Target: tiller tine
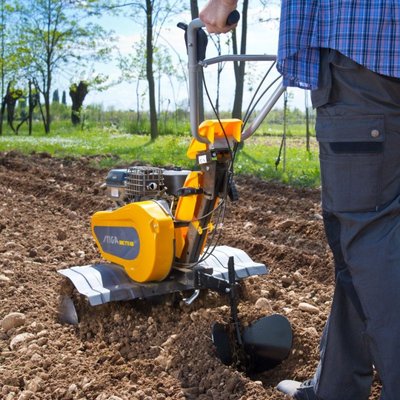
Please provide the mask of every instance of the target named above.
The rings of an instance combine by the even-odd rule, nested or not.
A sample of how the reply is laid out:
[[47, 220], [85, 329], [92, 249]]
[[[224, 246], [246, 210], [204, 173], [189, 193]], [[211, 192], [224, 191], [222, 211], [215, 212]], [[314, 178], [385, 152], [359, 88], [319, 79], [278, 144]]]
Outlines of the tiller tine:
[[292, 330], [289, 322], [283, 315], [275, 315], [264, 317], [256, 321], [249, 326], [243, 329], [240, 326], [237, 313], [237, 298], [233, 257], [230, 257], [228, 265], [230, 291], [231, 319], [230, 324], [225, 324], [215, 323], [212, 328], [212, 338], [218, 356], [225, 365], [229, 365], [233, 364], [249, 373], [262, 372], [273, 368], [287, 358], [290, 352], [292, 345]]
[[77, 325], [79, 321], [78, 322], [78, 317], [76, 309], [73, 301], [69, 296], [65, 295], [63, 295], [60, 299], [58, 310], [58, 317], [60, 322], [64, 324]]
[[233, 353], [234, 355], [234, 350], [232, 344], [232, 339], [228, 325], [219, 323], [214, 323], [212, 327], [212, 340], [214, 345], [216, 349], [217, 355], [223, 364], [228, 365], [232, 364], [234, 360]]
[[282, 315], [275, 314], [275, 315], [264, 317], [254, 322], [248, 327], [244, 329], [242, 337], [244, 349], [249, 358], [249, 365], [251, 370], [255, 372], [260, 372], [271, 369], [275, 367], [288, 357], [292, 346], [292, 330], [289, 321]]

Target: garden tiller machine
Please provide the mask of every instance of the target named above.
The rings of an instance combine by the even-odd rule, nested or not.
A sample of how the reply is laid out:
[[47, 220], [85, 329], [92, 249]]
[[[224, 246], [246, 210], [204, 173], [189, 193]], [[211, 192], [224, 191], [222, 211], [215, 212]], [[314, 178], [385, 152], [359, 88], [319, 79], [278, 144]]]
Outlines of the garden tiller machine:
[[[236, 201], [238, 196], [233, 179], [233, 169], [234, 157], [240, 143], [252, 135], [284, 90], [280, 84], [276, 89], [250, 127], [244, 131], [242, 121], [237, 119], [222, 119], [206, 120], [199, 125], [198, 89], [203, 67], [217, 63], [228, 61], [275, 61], [275, 56], [228, 55], [205, 59], [206, 37], [201, 20], [195, 19], [189, 25], [178, 24], [184, 29], [188, 52], [190, 115], [191, 132], [193, 137], [186, 155], [196, 163], [195, 170], [170, 169], [142, 166], [110, 170], [106, 180], [106, 187], [109, 195], [115, 202], [116, 206], [113, 210], [96, 212], [91, 219], [92, 234], [99, 250], [106, 262], [92, 265], [74, 267], [57, 271], [70, 280], [77, 292], [86, 297], [92, 307], [110, 302], [152, 298], [166, 294], [192, 291], [191, 295], [183, 300], [190, 305], [203, 289], [213, 290], [229, 296], [231, 309], [230, 321], [226, 324], [215, 323], [212, 328], [212, 337], [218, 357], [226, 364], [235, 364], [248, 371], [260, 371], [272, 368], [288, 356], [292, 342], [292, 333], [290, 325], [286, 318], [280, 315], [265, 316], [244, 328], [240, 323], [237, 310], [238, 294], [238, 281], [251, 276], [267, 274], [268, 270], [264, 264], [255, 262], [243, 251], [237, 248], [217, 244], [219, 228], [222, 223], [227, 200]], [[62, 296], [59, 317], [66, 323], [78, 323], [78, 317], [71, 297]]]

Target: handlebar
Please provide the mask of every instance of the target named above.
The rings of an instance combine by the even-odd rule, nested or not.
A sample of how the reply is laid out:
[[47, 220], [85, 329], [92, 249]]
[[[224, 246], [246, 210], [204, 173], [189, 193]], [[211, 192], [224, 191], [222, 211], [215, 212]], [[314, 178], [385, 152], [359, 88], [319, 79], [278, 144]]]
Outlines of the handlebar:
[[[191, 21], [187, 27], [188, 70], [189, 72], [189, 86], [190, 124], [192, 136], [198, 141], [202, 143], [209, 144], [209, 140], [198, 133], [199, 122], [199, 79], [201, 68], [220, 62], [231, 61], [276, 61], [276, 55], [224, 55], [199, 61], [197, 57], [198, 54], [197, 31], [206, 25], [198, 18]], [[262, 108], [260, 113], [250, 126], [242, 134], [243, 141], [248, 138], [254, 133], [285, 90], [281, 82], [271, 97]], [[228, 16], [227, 25], [232, 25], [238, 22], [240, 15], [236, 10]]]
[[200, 142], [208, 144], [209, 142], [206, 138], [202, 137], [198, 134], [199, 118], [199, 104], [198, 100], [199, 84], [199, 75], [201, 66], [199, 64], [197, 60], [197, 30], [202, 28], [206, 25], [198, 18], [190, 22], [187, 28], [187, 38], [188, 60], [189, 90], [189, 98], [190, 120], [191, 132], [193, 137]]

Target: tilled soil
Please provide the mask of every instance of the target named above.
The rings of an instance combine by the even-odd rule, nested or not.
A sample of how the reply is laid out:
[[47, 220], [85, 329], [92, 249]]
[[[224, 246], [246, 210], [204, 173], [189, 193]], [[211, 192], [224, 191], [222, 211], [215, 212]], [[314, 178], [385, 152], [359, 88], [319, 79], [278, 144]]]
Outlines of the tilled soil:
[[[14, 152], [0, 154], [0, 320], [12, 313], [18, 312], [18, 322], [10, 329], [0, 329], [0, 397], [6, 399], [86, 399], [109, 400], [216, 399], [237, 399], [248, 400], [285, 399], [274, 388], [281, 379], [290, 378], [304, 380], [311, 377], [318, 362], [318, 344], [329, 310], [333, 289], [333, 263], [324, 237], [318, 190], [297, 189], [252, 178], [236, 178], [241, 200], [230, 204], [224, 223], [221, 243], [244, 249], [254, 260], [268, 265], [271, 274], [247, 279], [238, 312], [245, 323], [262, 316], [278, 313], [288, 317], [294, 329], [294, 345], [290, 357], [273, 370], [250, 377], [232, 367], [224, 366], [216, 357], [210, 335], [210, 327], [214, 321], [228, 321], [230, 312], [227, 299], [211, 292], [205, 293], [191, 306], [169, 299], [158, 302], [135, 301], [83, 309], [79, 326], [60, 325], [57, 318], [59, 294], [64, 282], [57, 270], [72, 266], [90, 264], [101, 260], [91, 237], [89, 221], [93, 212], [109, 208], [111, 204], [101, 187], [107, 172], [91, 168], [91, 159], [55, 159], [46, 154], [36, 154], [26, 157]], [[377, 399], [379, 395], [373, 394], [370, 399]]]

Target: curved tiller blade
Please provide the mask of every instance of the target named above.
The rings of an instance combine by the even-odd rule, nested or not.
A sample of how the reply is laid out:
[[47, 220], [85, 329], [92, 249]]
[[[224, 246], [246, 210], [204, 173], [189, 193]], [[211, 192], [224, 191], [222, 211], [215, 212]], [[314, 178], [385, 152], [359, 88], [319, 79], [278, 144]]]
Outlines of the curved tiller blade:
[[249, 369], [253, 372], [260, 372], [274, 368], [276, 366], [288, 357], [291, 349], [293, 336], [291, 326], [286, 317], [277, 314], [270, 316], [264, 317], [256, 321], [243, 330], [242, 339], [245, 352], [249, 359], [250, 364]]
[[58, 317], [61, 323], [66, 324], [77, 325], [79, 321], [78, 322], [78, 317], [76, 309], [72, 299], [69, 296], [65, 295], [61, 295], [58, 310]]
[[215, 322], [212, 326], [212, 340], [215, 347], [217, 355], [223, 364], [227, 365], [231, 365], [233, 362], [233, 352], [231, 340], [231, 336], [229, 333], [229, 329], [228, 325]]

